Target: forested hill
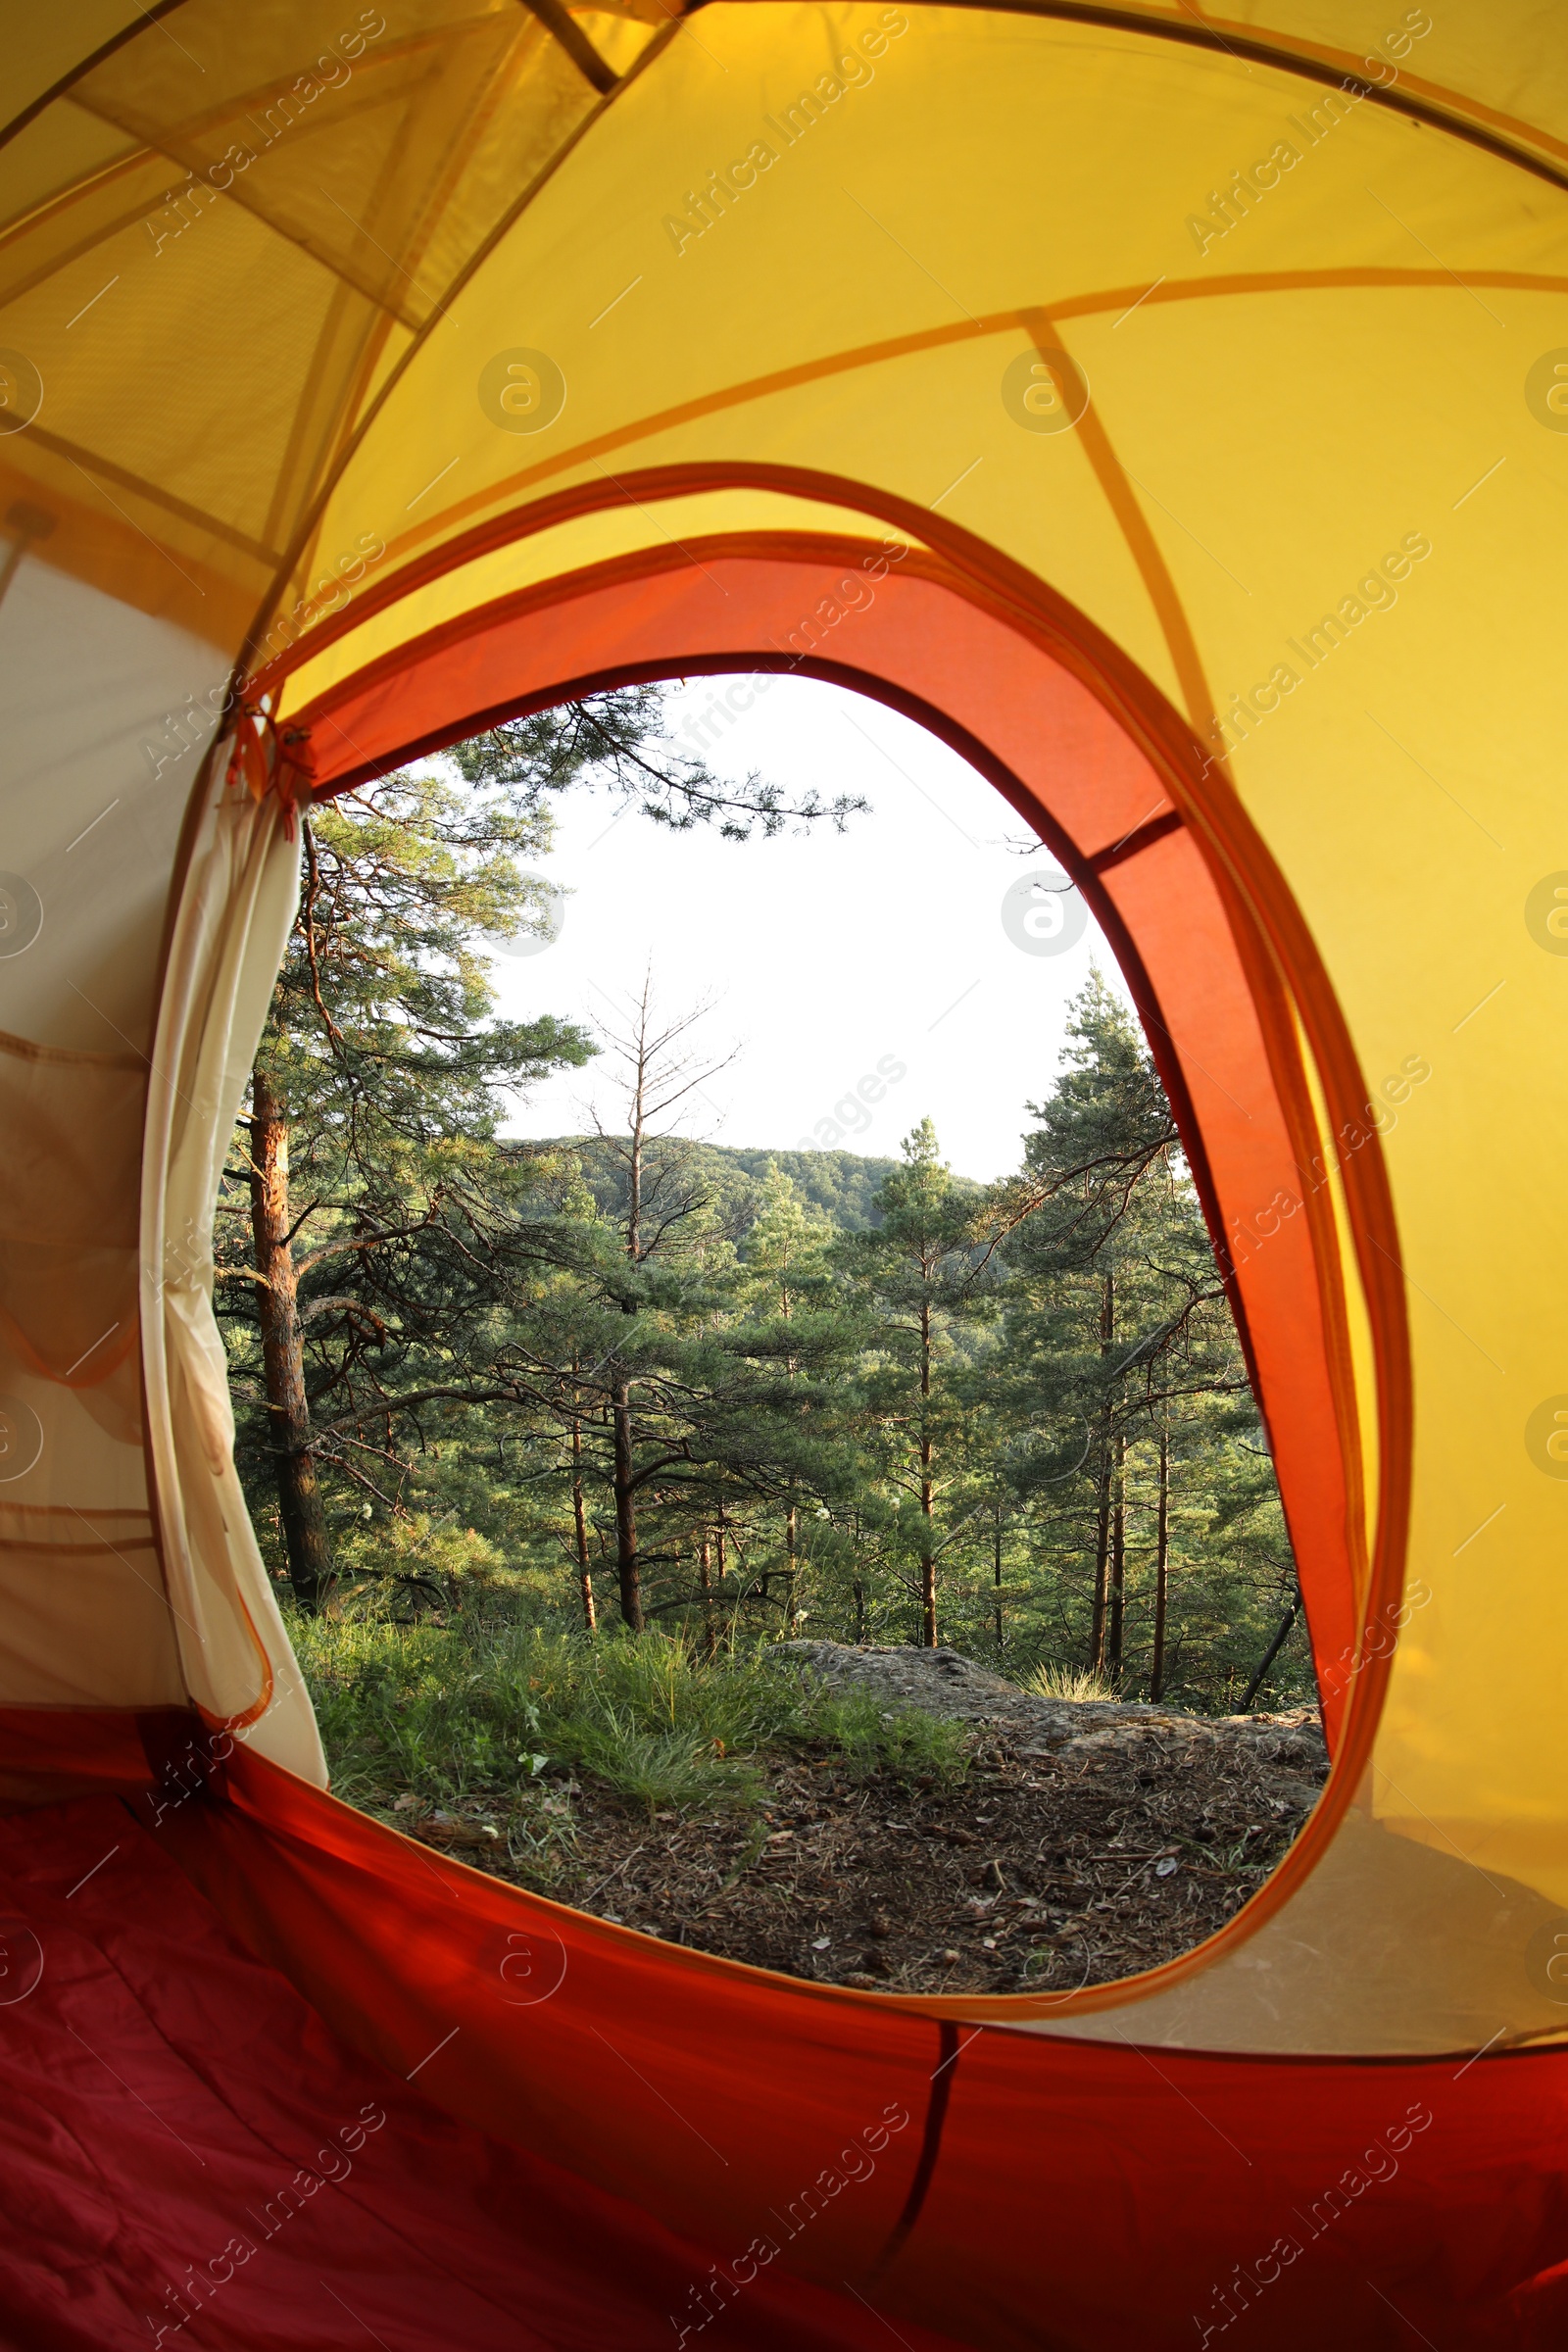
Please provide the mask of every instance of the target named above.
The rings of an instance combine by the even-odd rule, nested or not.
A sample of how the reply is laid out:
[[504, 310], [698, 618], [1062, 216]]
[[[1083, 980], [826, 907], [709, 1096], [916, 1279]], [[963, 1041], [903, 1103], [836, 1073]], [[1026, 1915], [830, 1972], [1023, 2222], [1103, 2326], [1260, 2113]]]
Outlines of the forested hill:
[[891, 1158], [866, 1158], [845, 1150], [782, 1151], [706, 1146], [715, 1156], [733, 1165], [748, 1179], [760, 1184], [771, 1165], [790, 1179], [806, 1201], [822, 1209], [842, 1230], [857, 1231], [881, 1225], [881, 1216], [874, 1204], [874, 1198], [897, 1163]]
[[[771, 1167], [790, 1179], [805, 1202], [823, 1210], [842, 1231], [859, 1231], [881, 1226], [874, 1198], [898, 1163], [890, 1158], [870, 1158], [843, 1150], [808, 1151], [734, 1148], [695, 1142], [680, 1145], [685, 1169], [710, 1185], [718, 1199], [732, 1199], [760, 1189]], [[575, 1152], [596, 1192], [604, 1191], [607, 1205], [618, 1197], [616, 1186], [620, 1164], [598, 1137], [560, 1138], [533, 1148]]]

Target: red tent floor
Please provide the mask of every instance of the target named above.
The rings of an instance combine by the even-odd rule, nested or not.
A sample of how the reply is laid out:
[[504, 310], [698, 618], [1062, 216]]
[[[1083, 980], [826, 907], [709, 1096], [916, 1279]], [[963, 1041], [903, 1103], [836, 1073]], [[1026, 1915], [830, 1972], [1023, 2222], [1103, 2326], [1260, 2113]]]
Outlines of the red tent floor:
[[[1485, 2047], [1418, 2058], [1298, 2059], [1134, 2047], [1114, 2011], [1100, 2041], [1056, 2040], [782, 1980], [614, 1929], [440, 1858], [238, 1748], [221, 1773], [153, 1766], [194, 1719], [0, 1713], [0, 2349], [85, 2352], [186, 2343], [222, 2352], [1560, 2352], [1568, 2343], [1568, 2052]], [[742, 2254], [771, 2235], [778, 2260]]]
[[[109, 2352], [109, 2347], [182, 2343], [254, 2352], [423, 2352], [438, 2345], [467, 2352], [633, 2352], [676, 2342], [671, 2323], [710, 2262], [638, 2212], [572, 2177], [452, 2122], [397, 2077], [344, 2047], [280, 1975], [242, 1951], [206, 1901], [122, 1801], [106, 1796], [0, 1819], [0, 2340], [21, 2352]], [[780, 2273], [758, 2278], [740, 2326], [714, 2330], [730, 2344], [765, 2347], [892, 2345], [894, 2338], [869, 2314]]]

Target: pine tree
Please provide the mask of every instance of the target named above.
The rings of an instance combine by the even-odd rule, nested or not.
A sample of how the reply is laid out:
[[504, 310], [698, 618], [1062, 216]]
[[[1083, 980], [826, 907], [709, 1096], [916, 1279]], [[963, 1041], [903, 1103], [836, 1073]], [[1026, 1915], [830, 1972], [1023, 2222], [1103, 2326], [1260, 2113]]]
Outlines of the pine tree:
[[[938, 1512], [939, 1496], [956, 1465], [947, 1461], [947, 1444], [956, 1435], [961, 1407], [949, 1375], [963, 1327], [984, 1311], [985, 1227], [973, 1188], [960, 1188], [940, 1156], [935, 1129], [928, 1115], [903, 1141], [901, 1161], [877, 1194], [880, 1227], [855, 1238], [848, 1256], [866, 1287], [876, 1318], [880, 1364], [867, 1378], [868, 1404], [881, 1433], [887, 1477], [901, 1495], [901, 1527], [906, 1526], [918, 1599], [918, 1640], [926, 1648], [938, 1645], [938, 1556], [943, 1544]], [[905, 1495], [914, 1504], [912, 1513], [902, 1512]]]
[[250, 1290], [226, 1295], [239, 1400], [263, 1408], [249, 1433], [275, 1485], [288, 1576], [301, 1605], [318, 1606], [332, 1566], [320, 1474], [324, 1457], [386, 1502], [372, 1464], [396, 1474], [396, 1424], [435, 1397], [500, 1397], [485, 1368], [485, 1320], [527, 1171], [494, 1148], [501, 1109], [548, 1069], [584, 1062], [594, 1044], [576, 1025], [547, 1016], [520, 1023], [497, 1017], [484, 940], [542, 925], [549, 894], [517, 861], [549, 850], [555, 797], [598, 785], [676, 831], [707, 822], [736, 841], [826, 817], [841, 828], [863, 801], [788, 797], [756, 775], [728, 785], [666, 740], [661, 690], [635, 686], [503, 723], [453, 753], [461, 785], [436, 772], [406, 771], [359, 788], [305, 817], [303, 898], [260, 1053], [231, 1180], [249, 1191], [250, 1247], [230, 1228], [219, 1275]]
[[324, 1446], [340, 1459], [368, 1443], [360, 1432], [368, 1414], [381, 1426], [384, 1458], [392, 1420], [432, 1392], [429, 1363], [408, 1384], [408, 1356], [444, 1285], [429, 1280], [438, 1257], [446, 1260], [442, 1321], [452, 1321], [452, 1291], [483, 1290], [498, 1173], [492, 1142], [502, 1101], [550, 1068], [584, 1062], [594, 1048], [583, 1031], [548, 1016], [524, 1023], [498, 1019], [481, 934], [513, 926], [531, 901], [516, 858], [548, 846], [549, 816], [516, 812], [498, 795], [473, 796], [431, 774], [400, 774], [358, 791], [305, 818], [302, 901], [263, 1039], [233, 1176], [249, 1190], [250, 1266], [236, 1232], [220, 1255], [220, 1274], [251, 1284], [254, 1303], [224, 1309], [257, 1334], [266, 1400], [261, 1447], [272, 1465], [289, 1577], [300, 1604], [315, 1608], [332, 1568], [318, 1466]]
[[1024, 1168], [1011, 1191], [1019, 1218], [1006, 1246], [1010, 1274], [1000, 1361], [1014, 1412], [1033, 1433], [1010, 1465], [1018, 1492], [1048, 1511], [1052, 1551], [1087, 1570], [1086, 1664], [1116, 1682], [1129, 1670], [1133, 1636], [1135, 1551], [1148, 1551], [1152, 1568], [1151, 1681], [1156, 1696], [1166, 1682], [1173, 1524], [1180, 1530], [1190, 1489], [1217, 1475], [1229, 1430], [1255, 1426], [1255, 1414], [1223, 1290], [1152, 1057], [1130, 1017], [1095, 972], [1070, 1009], [1063, 1070], [1048, 1099], [1028, 1108], [1038, 1123], [1025, 1140]]

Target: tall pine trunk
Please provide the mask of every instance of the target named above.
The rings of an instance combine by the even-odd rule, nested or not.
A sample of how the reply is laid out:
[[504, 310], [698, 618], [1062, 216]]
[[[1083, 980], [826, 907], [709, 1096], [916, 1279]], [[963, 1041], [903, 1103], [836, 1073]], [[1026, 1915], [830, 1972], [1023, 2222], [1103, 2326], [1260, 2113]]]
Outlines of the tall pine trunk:
[[[623, 1363], [614, 1364], [611, 1396], [612, 1427], [613, 1491], [616, 1534], [618, 1595], [622, 1620], [630, 1631], [641, 1634], [646, 1625], [641, 1598], [636, 1513], [635, 1452], [632, 1423], [630, 1378]], [[641, 1049], [632, 1106], [624, 1251], [632, 1267], [639, 1266], [642, 1256], [641, 1211], [643, 1171], [645, 1064]], [[628, 1315], [636, 1314], [636, 1303], [628, 1298], [622, 1310]]]
[[797, 1504], [792, 1500], [787, 1510], [785, 1531], [786, 1544], [786, 1597], [785, 1601], [787, 1629], [792, 1636], [797, 1629], [799, 1618], [799, 1516]]
[[936, 1550], [933, 1518], [933, 1449], [931, 1422], [933, 1333], [929, 1296], [922, 1296], [920, 1313], [920, 1451], [921, 1645], [932, 1649], [938, 1645]]
[[1107, 1666], [1112, 1681], [1118, 1678], [1122, 1669], [1125, 1611], [1125, 1525], [1126, 1497], [1125, 1437], [1119, 1433], [1113, 1441], [1112, 1453]]
[[1112, 1475], [1108, 1431], [1102, 1438], [1102, 1463], [1099, 1478], [1096, 1560], [1092, 1614], [1090, 1668], [1096, 1675], [1103, 1674], [1106, 1661], [1106, 1643]]
[[581, 1422], [574, 1416], [570, 1425], [572, 1467], [572, 1501], [580, 1597], [583, 1611], [585, 1631], [591, 1636], [598, 1630], [587, 1529], [582, 1466]]
[[1004, 1652], [1004, 1626], [1003, 1592], [1003, 1513], [1000, 1495], [994, 1503], [993, 1553], [994, 1587], [995, 1637], [999, 1660]]
[[1168, 1588], [1169, 1533], [1169, 1437], [1168, 1412], [1162, 1412], [1159, 1446], [1156, 1521], [1155, 1598], [1153, 1644], [1151, 1678], [1151, 1699], [1157, 1702], [1163, 1694]]
[[712, 1586], [710, 1556], [710, 1538], [706, 1530], [702, 1536], [699, 1548], [699, 1572], [703, 1610], [705, 1654], [710, 1661], [717, 1655], [717, 1644], [712, 1603]]
[[628, 1629], [639, 1634], [646, 1629], [640, 1591], [640, 1568], [635, 1504], [635, 1462], [632, 1433], [629, 1379], [618, 1370], [612, 1391], [613, 1442], [613, 1487], [615, 1514], [619, 1605], [622, 1618]]
[[290, 1238], [289, 1186], [289, 1131], [285, 1110], [261, 1069], [253, 1079], [250, 1189], [258, 1304], [268, 1409], [269, 1444], [273, 1462], [288, 1574], [296, 1599], [309, 1612], [318, 1607], [333, 1566], [313, 1452], [295, 1267]]
[[1302, 1604], [1302, 1596], [1298, 1585], [1293, 1598], [1263, 1657], [1250, 1680], [1241, 1701], [1240, 1711], [1245, 1713], [1252, 1709], [1257, 1696], [1290, 1634]]
[[[1112, 1487], [1112, 1403], [1108, 1389], [1102, 1407], [1096, 1563], [1093, 1601], [1090, 1667], [1098, 1675], [1105, 1668]], [[1114, 1335], [1114, 1277], [1107, 1273], [1103, 1279], [1100, 1337], [1102, 1359], [1108, 1359]]]

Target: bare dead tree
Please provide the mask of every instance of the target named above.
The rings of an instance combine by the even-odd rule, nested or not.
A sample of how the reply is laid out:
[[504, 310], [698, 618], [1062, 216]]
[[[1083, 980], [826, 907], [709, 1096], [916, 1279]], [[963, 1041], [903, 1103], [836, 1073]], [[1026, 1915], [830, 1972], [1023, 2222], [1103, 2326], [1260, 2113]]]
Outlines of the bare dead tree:
[[[708, 1000], [668, 1019], [658, 1010], [650, 962], [626, 1023], [603, 1030], [604, 1044], [619, 1064], [624, 1087], [625, 1124], [613, 1134], [595, 1118], [597, 1135], [622, 1172], [624, 1191], [620, 1227], [627, 1263], [634, 1271], [670, 1250], [708, 1205], [708, 1188], [694, 1181], [673, 1121], [694, 1095], [734, 1060], [738, 1048], [712, 1060], [690, 1052], [687, 1040], [712, 1007]], [[645, 1625], [638, 1547], [637, 1497], [646, 1478], [639, 1472], [634, 1422], [635, 1367], [618, 1349], [609, 1365], [613, 1443], [613, 1488], [619, 1607], [627, 1628], [640, 1633]], [[642, 1288], [629, 1284], [622, 1305], [629, 1316], [639, 1312]]]

